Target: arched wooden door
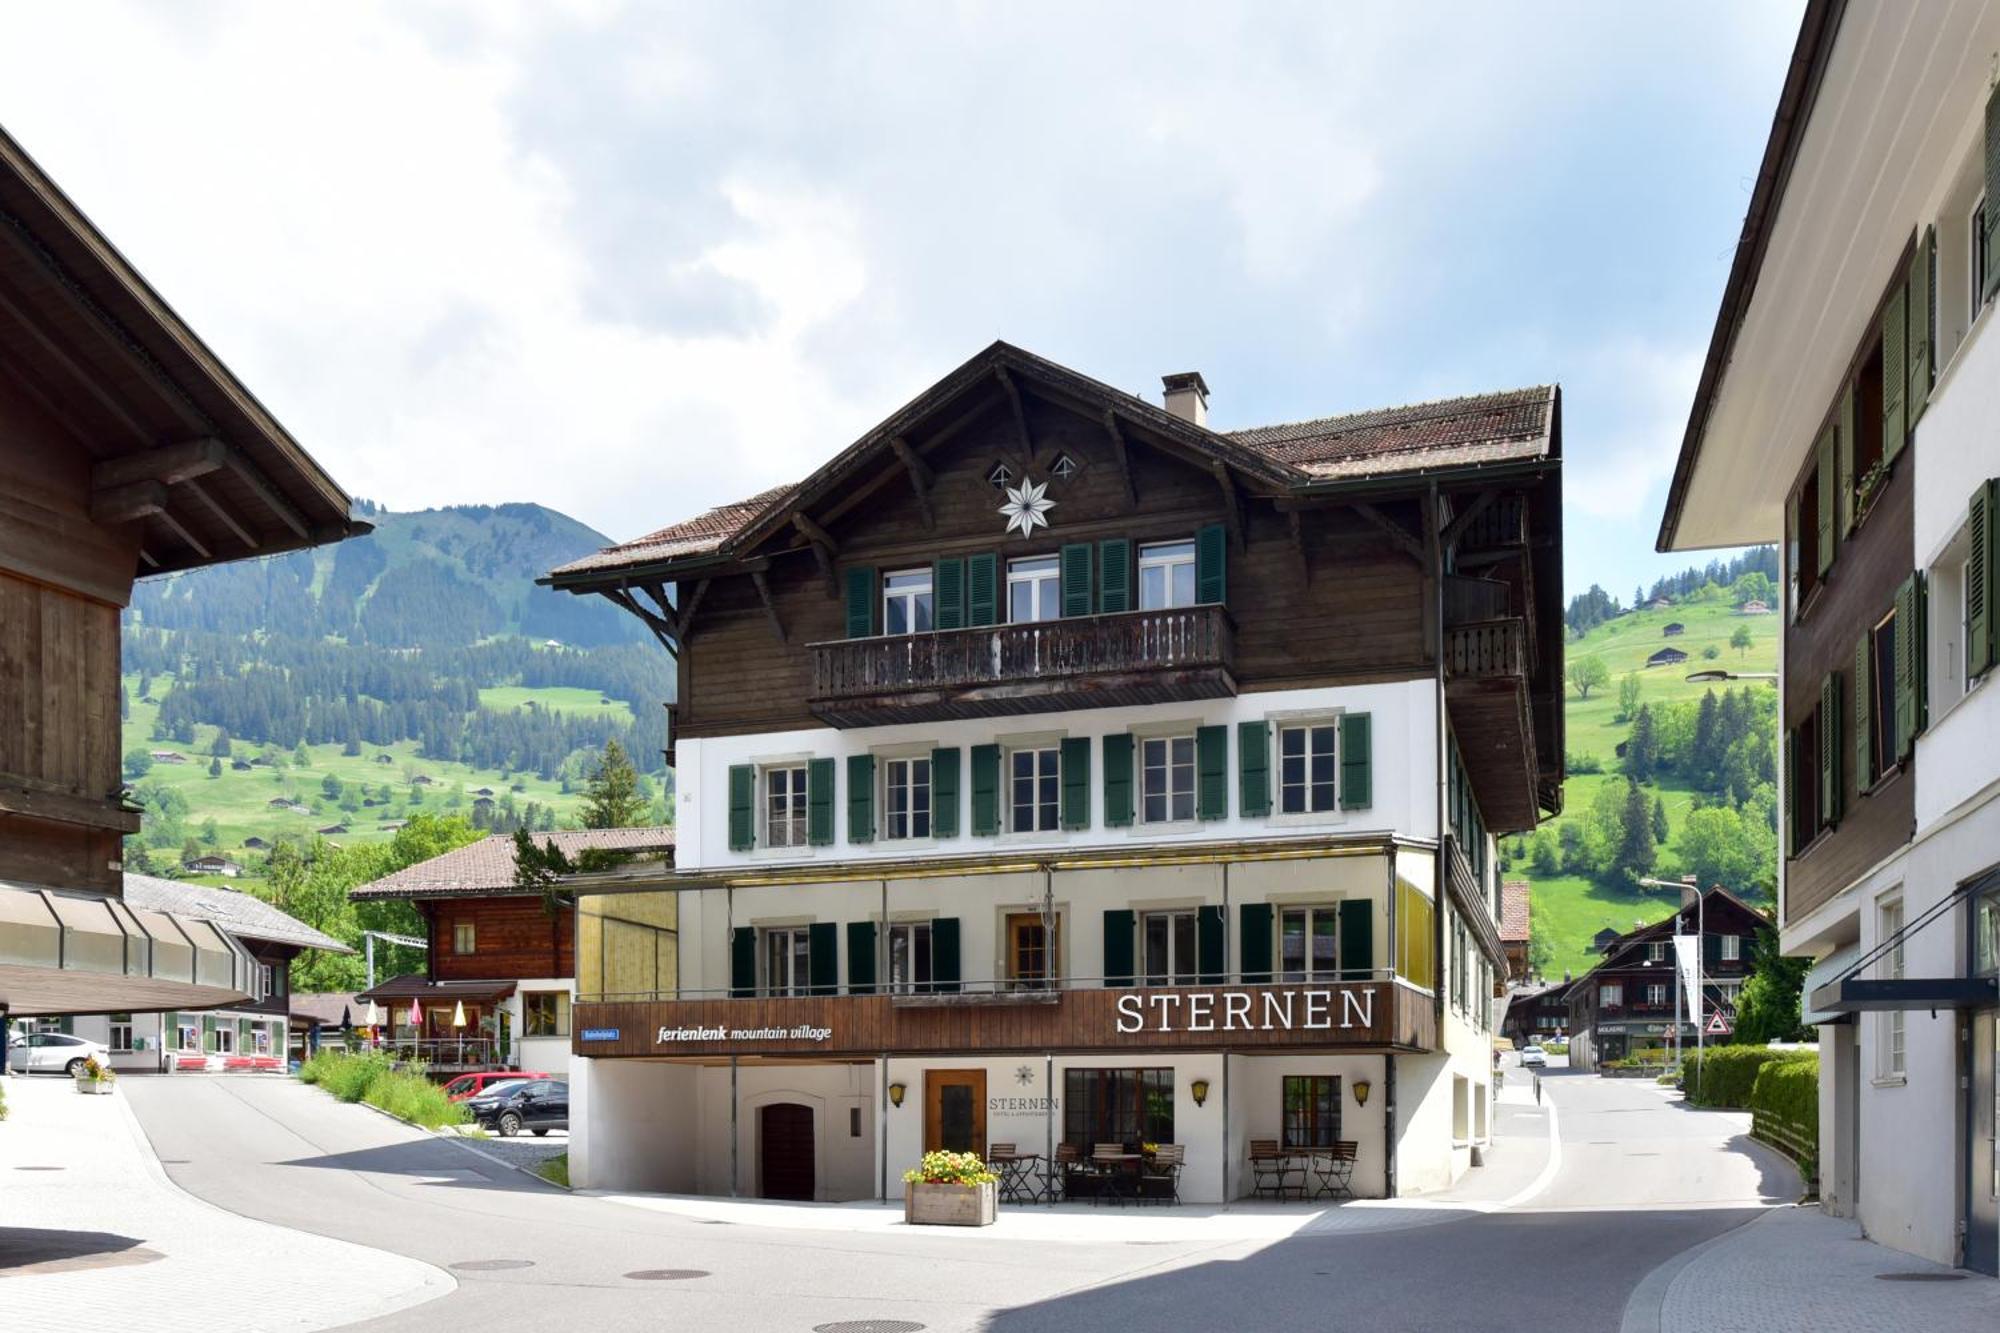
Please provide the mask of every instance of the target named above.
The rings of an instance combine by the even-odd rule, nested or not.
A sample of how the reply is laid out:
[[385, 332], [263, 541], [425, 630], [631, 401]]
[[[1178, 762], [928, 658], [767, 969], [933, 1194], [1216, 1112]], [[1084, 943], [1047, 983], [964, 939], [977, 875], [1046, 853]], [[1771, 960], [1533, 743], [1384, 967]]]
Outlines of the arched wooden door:
[[794, 1103], [774, 1103], [763, 1106], [759, 1112], [759, 1140], [761, 1196], [773, 1199], [812, 1201], [815, 1196], [815, 1139], [812, 1109], [806, 1105]]

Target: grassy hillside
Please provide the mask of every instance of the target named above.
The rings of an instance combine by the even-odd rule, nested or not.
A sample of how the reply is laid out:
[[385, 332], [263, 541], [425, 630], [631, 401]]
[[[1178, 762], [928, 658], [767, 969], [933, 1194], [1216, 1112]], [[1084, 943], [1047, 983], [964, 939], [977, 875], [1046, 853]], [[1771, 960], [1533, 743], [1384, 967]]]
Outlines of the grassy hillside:
[[[1699, 699], [1705, 691], [1732, 688], [1731, 683], [1707, 684], [1687, 681], [1688, 674], [1705, 669], [1767, 673], [1776, 671], [1780, 622], [1778, 615], [1744, 616], [1724, 596], [1711, 600], [1689, 600], [1665, 610], [1637, 610], [1608, 621], [1566, 646], [1569, 663], [1594, 655], [1608, 667], [1610, 681], [1582, 700], [1573, 686], [1568, 689], [1566, 712], [1569, 755], [1598, 760], [1602, 774], [1572, 774], [1565, 787], [1565, 814], [1546, 826], [1553, 837], [1588, 813], [1600, 786], [1622, 783], [1615, 746], [1627, 737], [1627, 723], [1614, 721], [1619, 711], [1619, 681], [1634, 674], [1640, 681], [1639, 703], [1653, 706]], [[1621, 932], [1670, 914], [1678, 898], [1674, 893], [1609, 887], [1578, 875], [1541, 876], [1518, 861], [1506, 873], [1531, 880], [1532, 924], [1536, 940], [1549, 948], [1548, 976], [1583, 972], [1593, 965], [1592, 936], [1608, 926]], [[1670, 831], [1654, 874], [1670, 880], [1682, 872], [1673, 846], [1696, 794], [1674, 776], [1663, 776], [1651, 790], [1664, 802]], [[1647, 657], [1667, 646], [1687, 652], [1687, 662], [1647, 668]], [[1730, 640], [1739, 627], [1749, 630], [1751, 642], [1747, 649], [1732, 648]], [[1671, 638], [1664, 631], [1671, 622], [1685, 627]], [[1734, 688], [1757, 687], [1750, 682], [1734, 684]]]

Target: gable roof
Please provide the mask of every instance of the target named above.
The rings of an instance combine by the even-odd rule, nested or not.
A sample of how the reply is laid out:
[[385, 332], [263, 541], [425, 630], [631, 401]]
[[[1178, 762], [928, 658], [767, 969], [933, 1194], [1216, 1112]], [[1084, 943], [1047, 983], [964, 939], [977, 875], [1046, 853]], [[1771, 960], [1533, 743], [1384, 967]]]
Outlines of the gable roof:
[[237, 890], [182, 882], [128, 872], [123, 876], [123, 901], [135, 908], [175, 914], [210, 921], [234, 936], [352, 955], [354, 950], [251, 894]]
[[1503, 882], [1502, 891], [1503, 906], [1500, 936], [1503, 942], [1526, 942], [1530, 939], [1531, 891], [1529, 880], [1508, 880]]
[[1226, 432], [1210, 430], [1135, 395], [998, 340], [932, 385], [797, 484], [778, 486], [559, 566], [539, 582], [580, 588], [607, 581], [605, 576], [748, 555], [757, 543], [776, 533], [785, 514], [827, 494], [849, 479], [859, 466], [892, 449], [890, 443], [968, 392], [1007, 377], [1070, 398], [1165, 439], [1171, 445], [1230, 467], [1264, 493], [1281, 493], [1345, 481], [1511, 462], [1532, 462], [1555, 457], [1559, 433], [1559, 389], [1541, 386]]
[[[512, 834], [493, 834], [460, 848], [403, 869], [349, 891], [352, 901], [498, 896], [527, 892], [515, 886], [515, 840]], [[587, 849], [671, 854], [675, 844], [675, 829], [670, 826], [560, 831], [534, 834], [538, 846], [551, 841], [567, 856], [574, 858]]]

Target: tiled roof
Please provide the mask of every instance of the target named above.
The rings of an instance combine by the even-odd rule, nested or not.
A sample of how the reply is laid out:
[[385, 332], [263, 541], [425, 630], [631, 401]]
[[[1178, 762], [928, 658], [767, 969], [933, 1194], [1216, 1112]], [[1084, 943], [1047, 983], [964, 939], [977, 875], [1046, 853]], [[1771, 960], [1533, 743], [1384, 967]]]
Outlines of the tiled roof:
[[1530, 883], [1524, 880], [1509, 880], [1502, 883], [1502, 920], [1500, 934], [1505, 942], [1526, 941], [1530, 938]]
[[355, 992], [304, 993], [292, 992], [287, 1004], [288, 1012], [293, 1016], [310, 1018], [325, 1026], [338, 1026], [345, 1013], [351, 1022], [365, 1022], [365, 1002], [357, 1005]]
[[795, 484], [775, 487], [747, 499], [715, 507], [698, 516], [580, 558], [551, 571], [552, 576], [664, 561], [711, 553], [776, 502], [793, 492]]
[[1502, 392], [1447, 399], [1286, 424], [1269, 425], [1226, 433], [1228, 439], [1263, 452], [1314, 480], [1540, 457], [1549, 449], [1554, 399], [1553, 387], [1539, 386]]
[[[482, 896], [515, 892], [515, 840], [511, 834], [494, 834], [461, 848], [414, 865], [349, 891], [354, 901]], [[640, 852], [670, 852], [675, 844], [675, 830], [669, 826], [592, 830], [569, 830], [534, 834], [538, 846], [551, 841], [571, 859], [588, 849]]]
[[212, 922], [238, 937], [349, 954], [355, 951], [250, 893], [129, 873], [124, 876], [124, 901], [133, 908], [177, 914]]

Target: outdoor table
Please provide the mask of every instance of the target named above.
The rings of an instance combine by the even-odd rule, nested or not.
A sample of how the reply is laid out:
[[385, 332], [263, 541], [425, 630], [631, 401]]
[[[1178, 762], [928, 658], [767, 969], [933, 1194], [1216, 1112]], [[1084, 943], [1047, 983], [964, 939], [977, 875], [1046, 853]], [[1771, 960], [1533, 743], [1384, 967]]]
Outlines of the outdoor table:
[[990, 1164], [999, 1168], [1002, 1201], [1016, 1203], [1034, 1203], [1046, 1201], [1048, 1188], [1041, 1169], [1043, 1159], [1040, 1154], [1028, 1153], [1011, 1155], [992, 1156]]
[[1137, 1153], [1093, 1155], [1091, 1160], [1094, 1164], [1108, 1168], [1101, 1177], [1107, 1194], [1099, 1197], [1109, 1197], [1122, 1201], [1137, 1198], [1139, 1193], [1139, 1172], [1144, 1157]]

